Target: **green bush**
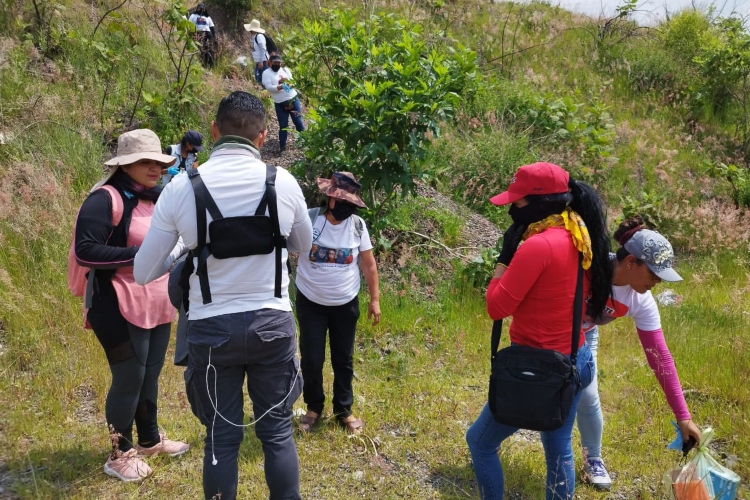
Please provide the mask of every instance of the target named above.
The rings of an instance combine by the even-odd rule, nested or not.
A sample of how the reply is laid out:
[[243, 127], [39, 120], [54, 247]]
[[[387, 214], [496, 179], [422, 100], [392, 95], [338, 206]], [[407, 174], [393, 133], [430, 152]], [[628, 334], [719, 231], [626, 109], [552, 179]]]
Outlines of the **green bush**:
[[[413, 190], [415, 180], [425, 176], [424, 160], [432, 140], [440, 135], [442, 123], [451, 120], [460, 101], [460, 94], [471, 91], [475, 54], [468, 50], [451, 50], [443, 43], [434, 43], [422, 34], [420, 26], [391, 15], [371, 16], [364, 21], [358, 21], [356, 12], [336, 10], [324, 21], [306, 21], [302, 32], [291, 37], [286, 56], [295, 72], [295, 86], [312, 101], [308, 113], [309, 129], [298, 137], [307, 157], [294, 170], [296, 175], [310, 179], [329, 176], [333, 170], [351, 171], [361, 181], [368, 203], [377, 214], [399, 189], [403, 195]], [[378, 192], [386, 193], [383, 198], [375, 197]]]
[[661, 38], [665, 47], [673, 57], [681, 61], [687, 65], [693, 64], [693, 59], [698, 55], [701, 50], [701, 37], [709, 30], [710, 24], [706, 15], [696, 10], [685, 10], [672, 17], [669, 21], [663, 24], [659, 27], [662, 33]]

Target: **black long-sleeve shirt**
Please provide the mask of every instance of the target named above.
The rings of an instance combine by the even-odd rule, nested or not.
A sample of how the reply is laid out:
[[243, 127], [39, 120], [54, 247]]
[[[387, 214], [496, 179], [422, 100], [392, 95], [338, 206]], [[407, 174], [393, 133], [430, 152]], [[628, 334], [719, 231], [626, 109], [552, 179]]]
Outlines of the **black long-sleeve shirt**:
[[[138, 246], [127, 247], [127, 227], [116, 228], [112, 223], [112, 200], [108, 191], [101, 189], [93, 192], [84, 202], [79, 212], [76, 224], [75, 239], [75, 256], [79, 264], [86, 267], [97, 269], [112, 269], [131, 266], [138, 250]], [[128, 218], [128, 214], [132, 212], [132, 207], [137, 203], [138, 199], [124, 200], [123, 219]]]

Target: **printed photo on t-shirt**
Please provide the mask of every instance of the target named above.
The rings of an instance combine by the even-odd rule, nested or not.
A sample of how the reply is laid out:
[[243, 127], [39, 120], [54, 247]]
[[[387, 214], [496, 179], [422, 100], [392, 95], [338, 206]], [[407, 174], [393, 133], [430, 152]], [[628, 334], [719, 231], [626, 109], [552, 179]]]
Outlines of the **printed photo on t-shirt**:
[[313, 244], [309, 256], [310, 261], [315, 263], [338, 264], [348, 265], [352, 263], [353, 259], [353, 249], [348, 248], [338, 249], [329, 248]]

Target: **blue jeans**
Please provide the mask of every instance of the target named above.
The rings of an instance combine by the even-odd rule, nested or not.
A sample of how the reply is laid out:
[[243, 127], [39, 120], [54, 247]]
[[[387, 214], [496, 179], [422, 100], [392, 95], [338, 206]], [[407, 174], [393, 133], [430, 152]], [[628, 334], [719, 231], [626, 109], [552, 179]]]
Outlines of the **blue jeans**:
[[291, 117], [297, 131], [301, 132], [305, 130], [304, 124], [302, 120], [301, 106], [300, 103], [299, 98], [295, 98], [294, 105], [294, 109], [291, 111], [287, 111], [282, 104], [275, 103], [275, 109], [279, 124], [279, 143], [281, 152], [285, 149], [288, 135], [287, 128], [289, 124], [289, 118]]
[[586, 332], [586, 341], [590, 348], [594, 362], [594, 375], [591, 383], [582, 393], [577, 412], [577, 423], [584, 452], [584, 456], [588, 458], [601, 458], [601, 452], [603, 428], [603, 415], [601, 409], [596, 372], [598, 368], [597, 356], [599, 332], [597, 326]]
[[[254, 419], [259, 419], [253, 427], [263, 449], [265, 477], [271, 500], [300, 499], [299, 486], [299, 462], [292, 429], [292, 407], [302, 390], [302, 380], [296, 355], [295, 323], [291, 313], [272, 309], [262, 309], [257, 311], [229, 314], [188, 322], [188, 367], [186, 375], [188, 398], [194, 413], [206, 427], [205, 447], [203, 469], [203, 490], [207, 500], [220, 493], [222, 500], [234, 500], [237, 495], [239, 448], [244, 436], [243, 421], [243, 387], [246, 376], [248, 393], [252, 402]], [[228, 424], [214, 409], [213, 404], [222, 416], [236, 425]]]
[[262, 66], [262, 68], [258, 69], [257, 63], [254, 63], [254, 75], [257, 82], [262, 86], [263, 86], [262, 79], [263, 72], [267, 69], [268, 69], [267, 61], [263, 61]]
[[[502, 441], [516, 432], [518, 428], [498, 423], [493, 417], [486, 403], [478, 418], [468, 430], [466, 436], [481, 496], [485, 500], [502, 500], [504, 495], [504, 479], [502, 467], [498, 454]], [[553, 431], [541, 432], [541, 440], [544, 448], [547, 467], [546, 488], [546, 500], [572, 500], [575, 484], [575, 476], [572, 446], [572, 428], [581, 391], [575, 397], [568, 417], [562, 427]], [[579, 350], [576, 364], [579, 371], [582, 387], [587, 387], [591, 381], [594, 369], [590, 349], [585, 343]]]

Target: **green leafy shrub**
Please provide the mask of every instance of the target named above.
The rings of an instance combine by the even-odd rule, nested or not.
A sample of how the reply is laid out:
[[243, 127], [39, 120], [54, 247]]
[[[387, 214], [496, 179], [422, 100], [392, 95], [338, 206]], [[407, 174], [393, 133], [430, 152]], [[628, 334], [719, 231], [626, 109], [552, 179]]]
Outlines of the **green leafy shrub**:
[[675, 58], [688, 65], [693, 63], [693, 59], [699, 54], [702, 49], [702, 44], [701, 40], [704, 35], [710, 28], [710, 24], [705, 14], [696, 10], [685, 10], [677, 14], [668, 21], [659, 27], [662, 33], [661, 38], [665, 47], [671, 54]]
[[730, 184], [732, 193], [732, 199], [736, 208], [745, 207], [750, 207], [750, 176], [748, 169], [735, 165], [730, 164], [718, 163], [709, 166], [706, 173], [713, 178], [726, 180]]
[[480, 289], [486, 288], [494, 273], [496, 266], [496, 260], [500, 253], [499, 247], [491, 247], [483, 250], [480, 254], [476, 256], [467, 264], [460, 269], [460, 274], [473, 288]]
[[[460, 99], [460, 94], [471, 90], [475, 54], [468, 50], [451, 50], [443, 43], [433, 43], [422, 34], [420, 26], [391, 15], [371, 16], [361, 23], [353, 11], [334, 10], [325, 21], [306, 21], [302, 32], [292, 36], [286, 56], [295, 72], [295, 86], [312, 101], [308, 114], [309, 129], [298, 137], [307, 157], [294, 168], [295, 175], [309, 179], [329, 176], [333, 170], [351, 171], [361, 181], [369, 205], [374, 208], [377, 228], [377, 214], [399, 189], [403, 195], [413, 190], [415, 180], [425, 176], [424, 161], [432, 140], [440, 135], [441, 123], [452, 119]], [[375, 197], [376, 192], [386, 193], [383, 198]]]
[[649, 226], [657, 228], [661, 226], [663, 221], [665, 196], [662, 192], [645, 190], [634, 196], [626, 195], [621, 197], [621, 201], [623, 218], [627, 218], [639, 215], [643, 218], [645, 223]]

